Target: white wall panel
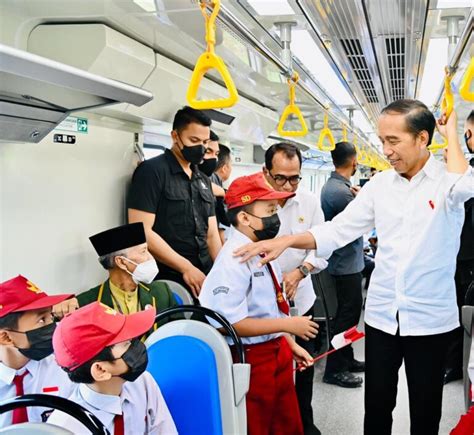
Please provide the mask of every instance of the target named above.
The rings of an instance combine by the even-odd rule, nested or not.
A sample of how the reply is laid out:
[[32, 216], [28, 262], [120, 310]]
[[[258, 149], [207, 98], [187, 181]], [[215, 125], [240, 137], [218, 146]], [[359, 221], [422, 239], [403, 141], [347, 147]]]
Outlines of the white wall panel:
[[105, 272], [97, 261], [97, 256], [88, 239], [90, 235], [125, 222], [124, 207], [126, 188], [136, 163], [134, 151], [134, 132], [141, 132], [141, 126], [85, 113], [89, 122], [87, 134], [76, 133], [77, 143], [73, 145], [53, 143], [53, 133], [75, 134], [56, 130], [38, 144], [0, 143], [0, 280], [3, 281], [19, 274], [25, 275], [43, 289], [53, 293], [82, 291], [99, 282], [105, 276]]

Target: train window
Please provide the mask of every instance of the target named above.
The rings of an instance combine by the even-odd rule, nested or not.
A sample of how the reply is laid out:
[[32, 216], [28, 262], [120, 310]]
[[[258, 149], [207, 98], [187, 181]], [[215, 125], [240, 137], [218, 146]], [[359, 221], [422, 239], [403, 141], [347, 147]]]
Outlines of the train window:
[[147, 160], [160, 155], [163, 154], [166, 148], [164, 145], [160, 145], [150, 144], [144, 143], [143, 147], [143, 151], [145, 156], [146, 161]]
[[246, 46], [237, 39], [234, 35], [227, 31], [223, 31], [223, 46], [230, 50], [234, 54], [243, 62], [247, 65], [250, 66], [249, 52]]

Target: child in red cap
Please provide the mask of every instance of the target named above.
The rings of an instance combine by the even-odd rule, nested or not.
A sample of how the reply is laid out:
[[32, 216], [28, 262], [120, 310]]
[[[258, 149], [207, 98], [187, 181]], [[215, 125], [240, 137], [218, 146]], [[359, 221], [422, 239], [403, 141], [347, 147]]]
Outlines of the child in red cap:
[[[163, 397], [156, 382], [146, 370], [148, 361], [146, 347], [137, 337], [140, 337], [152, 327], [157, 311], [151, 307], [142, 311], [126, 316], [99, 302], [94, 302], [68, 315], [60, 322], [53, 336], [53, 345], [57, 362], [68, 374], [71, 381], [81, 384], [69, 399], [81, 405], [96, 415], [112, 434], [118, 435], [133, 434], [155, 434], [172, 435], [178, 433]], [[61, 411], [54, 411], [47, 423], [70, 429], [73, 433], [87, 433], [87, 429], [78, 421]]]
[[[3, 400], [26, 394], [43, 393], [68, 397], [75, 387], [56, 363], [53, 356], [52, 337], [56, 325], [53, 320], [51, 307], [73, 296], [68, 294], [49, 296], [24, 277], [20, 275], [0, 284], [0, 399]], [[39, 407], [21, 408], [0, 415], [0, 428], [19, 423], [46, 421], [51, 410]]]
[[244, 244], [275, 237], [279, 231], [280, 221], [276, 212], [278, 200], [292, 197], [294, 193], [275, 191], [267, 182], [262, 173], [237, 178], [230, 186], [225, 198], [232, 227], [228, 240], [224, 245], [204, 283], [199, 299], [202, 305], [217, 311], [228, 319], [241, 337], [246, 349], [246, 359], [251, 365], [250, 388], [246, 398], [248, 429], [250, 435], [303, 434], [303, 429], [293, 379], [293, 356], [300, 364], [311, 365], [311, 357], [308, 352], [296, 344], [289, 334], [297, 335], [309, 341], [317, 335], [317, 324], [311, 321], [311, 317], [289, 317], [289, 306], [280, 284], [281, 274], [277, 263], [270, 263], [268, 267], [259, 268], [257, 258], [243, 264], [233, 255], [233, 251]]

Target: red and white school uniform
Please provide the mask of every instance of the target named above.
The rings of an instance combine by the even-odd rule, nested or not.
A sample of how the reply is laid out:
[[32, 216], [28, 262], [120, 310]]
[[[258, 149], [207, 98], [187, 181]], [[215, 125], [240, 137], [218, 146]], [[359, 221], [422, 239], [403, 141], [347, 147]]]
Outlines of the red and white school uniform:
[[[251, 337], [242, 337], [246, 353], [246, 362], [251, 364], [250, 388], [246, 398], [248, 429], [249, 435], [301, 435], [303, 431], [293, 378], [293, 359], [291, 349], [282, 333]], [[248, 237], [232, 227], [228, 238], [215, 261], [214, 265], [204, 282], [199, 298], [201, 305], [212, 309], [227, 318], [230, 323], [234, 324], [246, 318], [281, 318], [287, 315], [288, 304], [282, 297], [280, 288], [280, 309], [277, 300], [275, 284], [279, 287], [281, 276], [280, 270], [276, 262], [272, 262], [270, 266], [274, 274], [274, 280], [269, 268], [257, 266], [259, 259], [255, 258], [241, 264], [239, 258], [233, 257], [233, 251], [251, 241]], [[218, 325], [211, 320], [214, 327]]]

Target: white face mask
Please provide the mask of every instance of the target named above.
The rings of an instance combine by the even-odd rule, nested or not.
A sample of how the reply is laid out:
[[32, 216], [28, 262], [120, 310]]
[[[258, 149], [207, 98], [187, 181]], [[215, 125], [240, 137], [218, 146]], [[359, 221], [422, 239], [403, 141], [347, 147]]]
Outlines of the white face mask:
[[136, 267], [133, 273], [127, 270], [127, 271], [132, 277], [133, 281], [137, 284], [141, 282], [148, 284], [152, 283], [159, 271], [158, 267], [154, 258], [138, 264], [129, 259], [125, 257], [120, 257], [133, 264], [137, 266]]

